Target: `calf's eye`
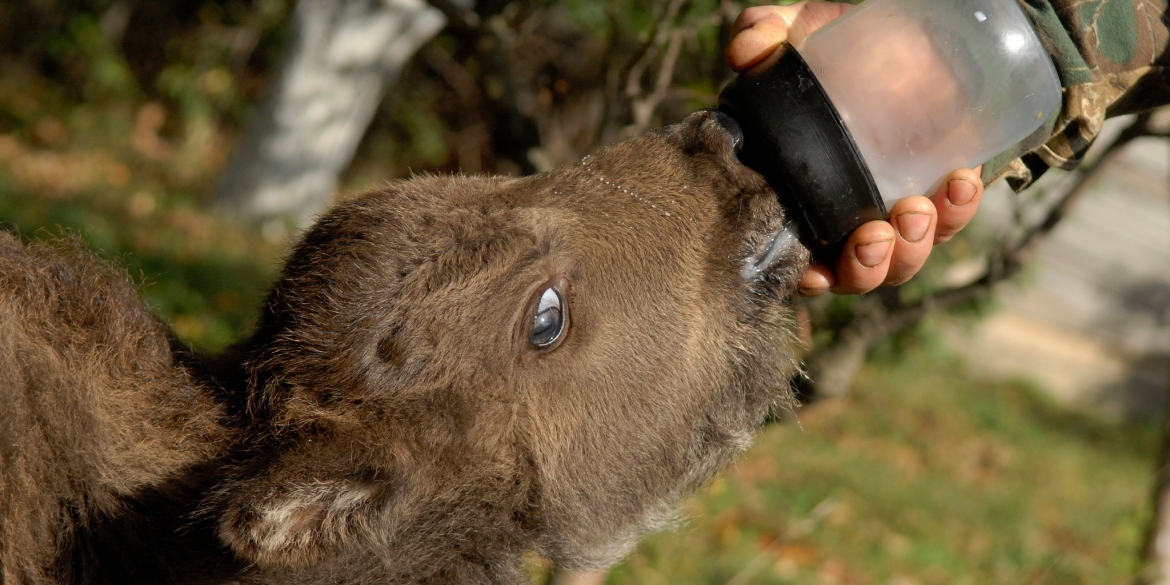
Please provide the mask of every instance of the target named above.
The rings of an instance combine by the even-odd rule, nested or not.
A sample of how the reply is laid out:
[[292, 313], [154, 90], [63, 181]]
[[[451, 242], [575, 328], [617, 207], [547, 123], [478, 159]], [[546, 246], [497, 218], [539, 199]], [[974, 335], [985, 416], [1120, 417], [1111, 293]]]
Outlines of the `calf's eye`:
[[564, 300], [554, 287], [546, 288], [540, 298], [533, 318], [530, 337], [531, 344], [537, 348], [544, 349], [552, 346], [560, 340], [564, 332], [566, 317], [565, 313]]

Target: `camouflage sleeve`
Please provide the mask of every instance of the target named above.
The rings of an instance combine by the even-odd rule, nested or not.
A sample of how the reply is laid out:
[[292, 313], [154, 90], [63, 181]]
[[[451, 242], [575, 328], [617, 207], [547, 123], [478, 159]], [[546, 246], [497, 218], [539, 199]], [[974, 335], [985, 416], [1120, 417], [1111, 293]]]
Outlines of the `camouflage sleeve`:
[[986, 183], [1003, 177], [1018, 191], [1050, 167], [1070, 169], [1075, 167], [1099, 132], [1105, 117], [1137, 112], [1170, 103], [1170, 18], [1166, 0], [1017, 0], [1024, 8], [1053, 58], [1063, 86], [1063, 105], [1058, 115], [1049, 117], [1050, 122], [1018, 146], [1000, 155], [984, 166], [983, 177]]

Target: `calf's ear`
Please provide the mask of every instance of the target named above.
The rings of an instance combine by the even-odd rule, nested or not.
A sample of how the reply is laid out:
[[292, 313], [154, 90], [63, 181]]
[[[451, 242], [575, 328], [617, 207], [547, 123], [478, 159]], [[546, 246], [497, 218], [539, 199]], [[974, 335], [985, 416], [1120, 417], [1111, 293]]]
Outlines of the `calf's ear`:
[[216, 534], [240, 559], [266, 567], [304, 567], [341, 552], [358, 548], [376, 548], [375, 543], [385, 540], [393, 529], [394, 482], [371, 474], [361, 474], [337, 478], [317, 479], [331, 475], [319, 469], [320, 474], [294, 474], [270, 469], [258, 477], [251, 477], [230, 482], [217, 491], [210, 506], [216, 515]]

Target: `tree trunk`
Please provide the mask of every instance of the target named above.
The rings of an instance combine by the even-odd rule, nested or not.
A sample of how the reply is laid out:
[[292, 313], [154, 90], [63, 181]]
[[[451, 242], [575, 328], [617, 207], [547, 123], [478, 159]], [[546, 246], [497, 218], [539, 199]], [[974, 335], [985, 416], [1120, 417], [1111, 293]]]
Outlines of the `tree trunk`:
[[286, 220], [304, 228], [329, 202], [385, 92], [414, 53], [444, 27], [446, 20], [442, 13], [421, 0], [300, 0], [295, 10], [292, 32], [277, 79], [246, 129], [226, 169], [215, 200], [218, 207], [252, 221]]

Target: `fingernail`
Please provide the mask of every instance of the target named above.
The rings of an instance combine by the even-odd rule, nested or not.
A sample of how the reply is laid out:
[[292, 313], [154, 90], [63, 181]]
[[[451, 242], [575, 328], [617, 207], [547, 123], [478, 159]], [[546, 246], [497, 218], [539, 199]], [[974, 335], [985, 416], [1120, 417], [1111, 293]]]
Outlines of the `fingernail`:
[[882, 241], [859, 245], [855, 247], [855, 255], [858, 261], [864, 266], [870, 268], [875, 267], [883, 261], [889, 251], [891, 240], [882, 240]]
[[926, 214], [915, 212], [907, 212], [898, 216], [897, 220], [899, 233], [902, 238], [909, 242], [919, 242], [924, 238], [930, 225], [931, 220], [931, 216]]
[[970, 203], [974, 196], [977, 188], [971, 182], [961, 179], [954, 179], [948, 182], [948, 190], [947, 197], [951, 205], [956, 206], [962, 206]]

